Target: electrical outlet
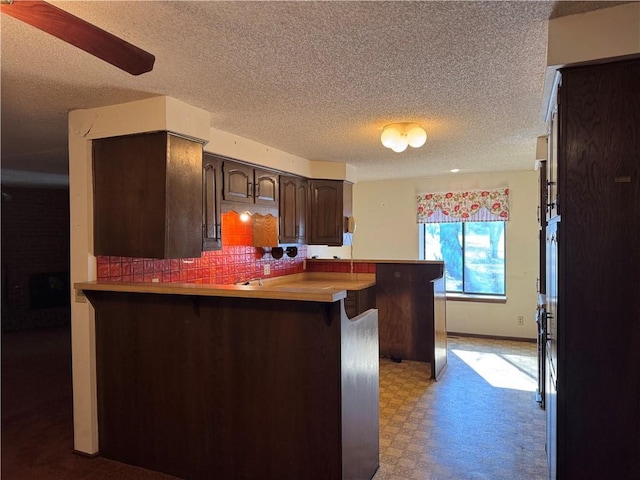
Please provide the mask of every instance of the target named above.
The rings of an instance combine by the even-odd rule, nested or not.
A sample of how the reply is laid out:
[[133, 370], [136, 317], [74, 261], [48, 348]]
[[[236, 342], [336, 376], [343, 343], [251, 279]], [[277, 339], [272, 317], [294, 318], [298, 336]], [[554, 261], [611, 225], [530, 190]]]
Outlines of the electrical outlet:
[[270, 275], [270, 266], [269, 264], [265, 264], [264, 267], [264, 275], [266, 276]]
[[524, 317], [522, 316], [517, 316], [517, 325], [524, 325]]
[[75, 292], [75, 301], [79, 303], [86, 303], [87, 301], [87, 299], [83, 291], [83, 290], [76, 289]]

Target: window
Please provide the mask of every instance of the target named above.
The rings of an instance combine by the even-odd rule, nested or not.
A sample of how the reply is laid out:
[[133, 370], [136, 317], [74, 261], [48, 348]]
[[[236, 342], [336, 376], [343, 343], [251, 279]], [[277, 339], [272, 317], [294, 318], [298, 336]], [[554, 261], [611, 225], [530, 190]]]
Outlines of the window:
[[419, 225], [420, 231], [420, 247], [424, 260], [445, 260], [445, 279], [447, 292], [480, 295], [505, 295], [505, 221], [492, 221], [490, 222], [471, 222], [427, 223]]

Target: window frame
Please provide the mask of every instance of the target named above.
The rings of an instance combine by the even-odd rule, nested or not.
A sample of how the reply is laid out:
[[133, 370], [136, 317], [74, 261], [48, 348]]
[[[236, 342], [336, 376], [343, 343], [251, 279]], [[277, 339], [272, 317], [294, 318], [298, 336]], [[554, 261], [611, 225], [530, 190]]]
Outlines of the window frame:
[[[507, 227], [507, 221], [501, 221], [503, 224], [503, 240], [504, 258], [503, 263], [504, 293], [470, 293], [464, 291], [465, 279], [465, 258], [466, 236], [465, 228], [464, 224], [469, 222], [431, 222], [418, 224], [419, 230], [418, 234], [419, 246], [419, 259], [426, 261], [425, 254], [425, 232], [426, 226], [430, 223], [462, 223], [462, 243], [461, 247], [462, 255], [462, 292], [445, 290], [447, 300], [462, 301], [472, 301], [488, 303], [505, 303], [507, 298]], [[475, 222], [478, 223], [490, 223], [488, 222]], [[445, 288], [446, 290], [446, 280], [445, 282]]]

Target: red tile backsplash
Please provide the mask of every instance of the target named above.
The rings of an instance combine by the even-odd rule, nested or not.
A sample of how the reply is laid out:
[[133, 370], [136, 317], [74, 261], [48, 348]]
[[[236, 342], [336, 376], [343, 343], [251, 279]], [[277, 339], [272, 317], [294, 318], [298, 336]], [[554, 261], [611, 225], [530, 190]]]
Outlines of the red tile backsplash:
[[162, 283], [175, 282], [182, 282], [212, 284], [231, 284], [251, 278], [264, 277], [264, 264], [270, 264], [270, 277], [273, 277], [303, 272], [303, 262], [306, 257], [306, 246], [298, 246], [298, 255], [294, 258], [283, 256], [280, 260], [273, 259], [269, 253], [262, 255], [262, 249], [248, 246], [223, 246], [222, 250], [203, 252], [201, 258], [162, 260], [101, 256], [97, 256], [97, 281], [138, 282], [151, 282], [155, 280]]
[[252, 222], [242, 222], [236, 212], [222, 214], [223, 245], [222, 250], [203, 252], [200, 258], [193, 258], [162, 260], [157, 259], [101, 256], [97, 257], [97, 281], [136, 282], [183, 282], [209, 284], [231, 284], [251, 278], [264, 278], [264, 264], [270, 264], [270, 277], [274, 277], [303, 272], [303, 263], [307, 253], [306, 246], [298, 246], [298, 254], [294, 259], [284, 256], [278, 260], [272, 258], [270, 254], [264, 254], [262, 249], [253, 247], [253, 237]]
[[[307, 264], [307, 271], [312, 272], [330, 272], [351, 273], [351, 262], [347, 261], [338, 261], [328, 260], [324, 261], [320, 260], [315, 260]], [[353, 273], [375, 273], [375, 263], [371, 262], [363, 262], [354, 260], [353, 265]]]
[[242, 246], [253, 245], [253, 225], [252, 219], [250, 216], [248, 221], [242, 221], [239, 214], [233, 211], [222, 214], [221, 220], [223, 233], [222, 237], [223, 247], [228, 246]]

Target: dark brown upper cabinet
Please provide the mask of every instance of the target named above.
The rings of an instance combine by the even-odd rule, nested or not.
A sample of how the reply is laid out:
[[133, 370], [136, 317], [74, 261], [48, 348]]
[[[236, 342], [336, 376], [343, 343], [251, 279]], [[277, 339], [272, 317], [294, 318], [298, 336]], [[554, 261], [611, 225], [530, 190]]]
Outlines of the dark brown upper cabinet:
[[254, 200], [256, 204], [271, 206], [278, 205], [279, 200], [278, 193], [279, 186], [278, 181], [278, 173], [267, 170], [254, 169]]
[[243, 164], [230, 161], [225, 161], [223, 167], [224, 178], [223, 197], [225, 201], [241, 203], [274, 206], [278, 206], [278, 174], [272, 171], [254, 168], [248, 165]]
[[202, 172], [203, 203], [202, 210], [203, 214], [202, 221], [202, 251], [217, 250], [222, 248], [221, 229], [221, 213], [222, 191], [222, 169], [223, 159], [214, 155], [207, 153], [203, 153]]
[[299, 178], [298, 180], [296, 209], [298, 221], [296, 235], [297, 233], [297, 243], [301, 244], [305, 244], [308, 242], [307, 233], [309, 202], [309, 196], [308, 183], [307, 179]]
[[280, 190], [279, 221], [279, 239], [280, 243], [306, 243], [306, 222], [308, 195], [308, 187], [307, 180], [299, 177], [286, 176], [280, 175]]
[[202, 242], [202, 144], [167, 132], [155, 132], [93, 140], [94, 219], [94, 255], [154, 258], [184, 258], [201, 256]]
[[309, 245], [317, 245], [340, 246], [344, 244], [344, 235], [347, 230], [347, 218], [352, 215], [352, 184], [347, 182], [334, 180], [309, 180], [309, 227], [307, 232]]

